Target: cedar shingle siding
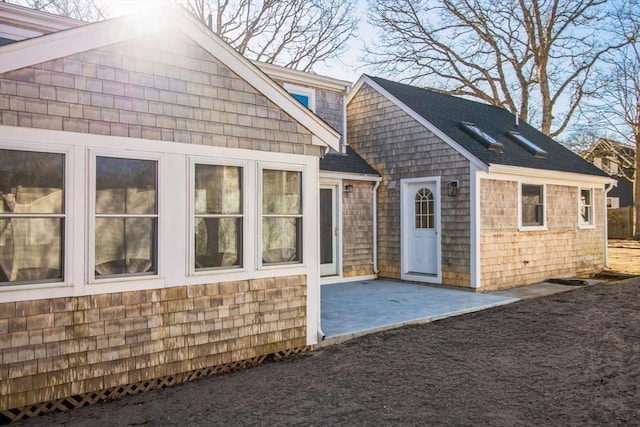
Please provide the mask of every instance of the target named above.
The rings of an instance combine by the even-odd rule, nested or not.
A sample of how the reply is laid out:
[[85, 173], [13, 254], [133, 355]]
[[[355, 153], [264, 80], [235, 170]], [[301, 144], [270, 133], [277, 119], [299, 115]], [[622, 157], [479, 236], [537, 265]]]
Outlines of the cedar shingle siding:
[[[378, 191], [378, 266], [381, 277], [400, 278], [400, 201], [399, 180], [406, 178], [441, 176], [442, 210], [442, 279], [444, 284], [470, 287], [470, 243], [469, 162], [452, 148], [376, 91], [365, 85], [350, 102], [348, 108], [348, 134], [349, 144], [373, 167], [385, 178]], [[458, 180], [460, 189], [457, 197], [448, 197], [445, 186], [451, 180]], [[388, 182], [394, 180], [398, 182], [398, 186], [391, 190], [387, 188]]]

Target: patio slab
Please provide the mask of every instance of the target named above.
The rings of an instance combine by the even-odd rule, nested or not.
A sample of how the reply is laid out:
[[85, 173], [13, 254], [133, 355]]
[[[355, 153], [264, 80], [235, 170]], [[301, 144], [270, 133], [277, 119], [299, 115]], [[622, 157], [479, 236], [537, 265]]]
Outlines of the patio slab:
[[390, 280], [378, 279], [335, 284], [326, 284], [321, 286], [321, 326], [326, 338], [320, 345], [326, 345], [344, 341], [363, 335], [406, 325], [426, 323], [448, 317], [468, 313], [514, 302], [524, 299], [568, 291], [577, 288], [572, 286], [544, 283], [490, 293], [478, 293], [468, 290], [447, 288]]

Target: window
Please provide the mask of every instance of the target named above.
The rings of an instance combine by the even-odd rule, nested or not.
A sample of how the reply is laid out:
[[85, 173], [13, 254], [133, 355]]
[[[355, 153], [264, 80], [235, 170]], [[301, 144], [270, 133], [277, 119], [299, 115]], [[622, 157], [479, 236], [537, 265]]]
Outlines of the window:
[[546, 158], [549, 153], [543, 149], [518, 132], [513, 131], [509, 131], [508, 135], [522, 147], [529, 152], [535, 156], [533, 157], [542, 158]]
[[194, 235], [195, 270], [229, 267], [242, 267], [242, 226], [243, 218], [242, 195], [242, 168], [234, 166], [229, 166], [202, 164], [195, 164]]
[[263, 169], [262, 174], [262, 263], [270, 264], [302, 261], [302, 173], [297, 171], [273, 170]]
[[434, 220], [434, 199], [433, 194], [430, 190], [423, 188], [418, 191], [415, 196], [415, 229], [432, 229], [435, 227]]
[[472, 136], [481, 143], [487, 148], [492, 151], [502, 152], [504, 147], [502, 143], [498, 142], [495, 138], [485, 132], [479, 127], [473, 123], [467, 122], [461, 122], [460, 125], [466, 132]]
[[581, 226], [593, 225], [593, 189], [580, 189], [580, 216], [579, 220]]
[[284, 89], [290, 94], [299, 102], [310, 110], [315, 112], [315, 90], [312, 88], [295, 85], [287, 83], [284, 83]]
[[94, 250], [95, 274], [96, 278], [120, 275], [129, 275], [152, 274], [157, 272], [158, 205], [157, 200], [157, 161], [99, 156], [96, 158], [95, 181], [95, 245]]
[[65, 159], [64, 154], [0, 149], [0, 283], [4, 284], [63, 281], [65, 211], [64, 199]]
[[544, 209], [544, 185], [535, 185], [521, 184], [521, 225], [525, 227], [545, 226]]

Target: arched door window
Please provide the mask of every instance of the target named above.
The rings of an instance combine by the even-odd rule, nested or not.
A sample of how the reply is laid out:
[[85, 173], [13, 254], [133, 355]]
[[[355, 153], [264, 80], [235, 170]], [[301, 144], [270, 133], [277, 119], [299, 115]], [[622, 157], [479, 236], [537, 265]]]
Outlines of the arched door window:
[[423, 188], [416, 192], [415, 199], [415, 229], [433, 229], [435, 226], [434, 203], [434, 197], [432, 192], [429, 189]]

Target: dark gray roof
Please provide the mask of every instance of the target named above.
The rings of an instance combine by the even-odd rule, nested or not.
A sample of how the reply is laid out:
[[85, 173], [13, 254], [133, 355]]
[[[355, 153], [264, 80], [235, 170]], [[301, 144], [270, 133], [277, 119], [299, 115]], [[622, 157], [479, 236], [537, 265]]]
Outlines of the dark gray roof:
[[331, 152], [326, 154], [320, 161], [320, 170], [338, 172], [359, 174], [379, 176], [378, 172], [374, 169], [361, 157], [349, 146], [348, 146], [346, 148], [346, 153], [341, 153]]
[[[376, 77], [369, 77], [376, 83], [418, 114], [431, 123], [478, 159], [487, 165], [494, 164], [603, 176], [608, 176], [607, 174], [568, 149], [521, 120], [516, 127], [515, 116], [505, 109], [474, 101], [391, 81]], [[472, 122], [503, 145], [503, 152], [491, 151], [461, 128], [460, 122]], [[547, 152], [546, 158], [537, 158], [507, 135], [507, 131], [516, 131]]]

